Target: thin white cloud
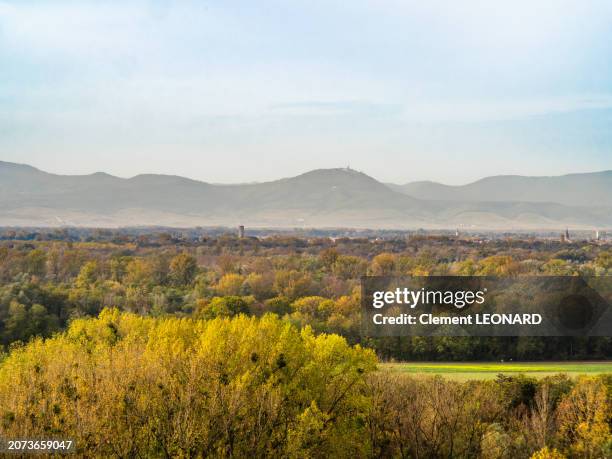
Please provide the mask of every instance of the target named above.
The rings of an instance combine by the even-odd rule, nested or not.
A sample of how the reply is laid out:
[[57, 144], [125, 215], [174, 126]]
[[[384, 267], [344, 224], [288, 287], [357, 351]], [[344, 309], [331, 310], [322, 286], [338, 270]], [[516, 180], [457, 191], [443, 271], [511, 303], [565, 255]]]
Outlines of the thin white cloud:
[[535, 97], [524, 99], [464, 100], [423, 100], [406, 103], [402, 118], [408, 122], [446, 122], [477, 123], [493, 121], [515, 120], [541, 116], [559, 114], [579, 111], [612, 108], [612, 94], [596, 94], [590, 95], [546, 97]]

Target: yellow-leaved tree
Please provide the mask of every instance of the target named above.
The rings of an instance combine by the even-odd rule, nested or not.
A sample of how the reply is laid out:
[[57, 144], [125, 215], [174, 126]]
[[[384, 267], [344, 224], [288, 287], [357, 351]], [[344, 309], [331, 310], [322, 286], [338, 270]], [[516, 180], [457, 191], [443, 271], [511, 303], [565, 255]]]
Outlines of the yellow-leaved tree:
[[570, 393], [561, 402], [559, 408], [560, 435], [563, 442], [567, 445], [569, 450], [574, 457], [604, 458], [612, 456], [612, 433], [610, 427], [610, 421], [611, 415], [606, 386], [603, 378], [589, 377], [583, 376], [578, 379], [577, 383]]
[[315, 335], [308, 329], [300, 330], [271, 314], [260, 319], [243, 316], [208, 321], [188, 319], [142, 317], [113, 309], [103, 311], [97, 319], [75, 319], [66, 332], [46, 340], [37, 339], [22, 347], [14, 348], [0, 365], [0, 436], [6, 438], [70, 438], [75, 440], [78, 450], [94, 457], [209, 457], [230, 456], [275, 457], [293, 455], [332, 457], [362, 456], [367, 398], [365, 375], [375, 369], [376, 361], [372, 351], [350, 346], [337, 335]]

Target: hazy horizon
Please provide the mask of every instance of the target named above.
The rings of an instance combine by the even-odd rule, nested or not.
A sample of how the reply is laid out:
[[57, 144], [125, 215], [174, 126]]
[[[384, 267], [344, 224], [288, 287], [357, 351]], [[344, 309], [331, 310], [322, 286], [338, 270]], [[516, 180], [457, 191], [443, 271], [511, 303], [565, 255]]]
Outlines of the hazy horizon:
[[349, 165], [342, 167], [328, 167], [330, 168], [317, 167], [299, 172], [294, 175], [274, 177], [268, 180], [251, 180], [239, 182], [218, 182], [184, 175], [170, 174], [162, 172], [150, 172], [144, 171], [131, 175], [125, 176], [112, 174], [105, 170], [98, 170], [82, 174], [62, 172], [50, 171], [36, 165], [21, 162], [5, 161], [0, 157], [0, 162], [6, 162], [23, 166], [29, 166], [46, 173], [63, 176], [82, 176], [93, 175], [99, 173], [107, 174], [120, 179], [129, 179], [143, 175], [170, 175], [197, 181], [214, 185], [237, 185], [258, 184], [296, 177], [311, 172], [323, 170], [344, 170], [349, 169], [352, 171], [362, 173], [380, 182], [395, 185], [400, 185], [417, 182], [431, 182], [444, 185], [455, 186], [467, 185], [478, 181], [487, 178], [507, 176], [514, 176], [528, 178], [562, 177], [562, 176], [578, 174], [594, 174], [612, 171], [612, 169], [577, 171], [569, 172], [565, 174], [551, 175], [543, 175], [499, 174], [488, 176], [479, 177], [469, 182], [452, 184], [439, 181], [424, 179], [418, 179], [406, 182], [392, 182], [383, 180], [369, 173], [365, 170], [359, 170], [354, 168]]
[[612, 5], [604, 1], [583, 2], [566, 0], [487, 5], [472, 0], [458, 5], [451, 1], [415, 2], [357, 0], [348, 4], [336, 0], [280, 2], [276, 0], [254, 3], [241, 0], [222, 2], [139, 0], [128, 2], [0, 0], [0, 160], [27, 164], [58, 174], [88, 174], [101, 171], [123, 178], [145, 173], [177, 175], [211, 183], [263, 182], [297, 175], [313, 169], [350, 166], [384, 182], [400, 183], [427, 180], [458, 186], [492, 175], [550, 176], [612, 169], [612, 60]]
[[[183, 175], [169, 174], [162, 172], [140, 172], [133, 175], [124, 176], [112, 174], [104, 170], [100, 170], [82, 174], [75, 174], [50, 171], [32, 164], [22, 163], [9, 161], [5, 161], [9, 163], [32, 167], [46, 173], [63, 176], [82, 176], [100, 174], [107, 174], [114, 177], [127, 180], [142, 175], [170, 175], [206, 183], [213, 185], [244, 185], [271, 182], [288, 178], [297, 177], [312, 172], [323, 170], [349, 170], [365, 174], [379, 182], [394, 185], [401, 185], [418, 182], [429, 182], [452, 186], [468, 185], [483, 179], [496, 177], [513, 176], [528, 178], [562, 177], [568, 175], [595, 174], [612, 171], [612, 169], [593, 170], [570, 172], [566, 174], [552, 175], [532, 175], [510, 174], [499, 174], [480, 177], [468, 182], [454, 184], [446, 183], [439, 181], [423, 179], [406, 182], [393, 182], [382, 180], [368, 173], [368, 171], [360, 170], [354, 168], [349, 165], [342, 167], [316, 167], [313, 169], [305, 170], [293, 175], [274, 177], [268, 180], [250, 180], [242, 182], [217, 182]], [[1, 157], [0, 162], [4, 161]]]
[[518, 176], [497, 177], [460, 187], [449, 187], [429, 182], [402, 184], [382, 183], [370, 175], [343, 168], [314, 170], [301, 175], [268, 182], [229, 185], [189, 181], [174, 176], [142, 175], [131, 180], [125, 180], [106, 175], [50, 175], [28, 167], [0, 162], [0, 222], [6, 226], [96, 226], [105, 227], [162, 225], [178, 227], [246, 224], [250, 227], [341, 227], [362, 228], [448, 228], [465, 227], [487, 229], [548, 229], [568, 227], [585, 229], [612, 228], [612, 170], [602, 173], [533, 178]]

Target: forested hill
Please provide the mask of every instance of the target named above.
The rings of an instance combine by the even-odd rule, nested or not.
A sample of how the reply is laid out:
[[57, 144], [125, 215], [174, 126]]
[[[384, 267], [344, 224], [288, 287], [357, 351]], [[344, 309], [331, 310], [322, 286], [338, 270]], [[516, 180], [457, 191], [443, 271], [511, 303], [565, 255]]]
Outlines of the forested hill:
[[[473, 193], [459, 201], [451, 195], [441, 199], [434, 193], [430, 199], [423, 199], [422, 193], [416, 193], [418, 197], [409, 196], [397, 187], [386, 185], [363, 173], [348, 169], [319, 169], [294, 177], [264, 183], [227, 185], [212, 184], [176, 176], [147, 174], [125, 179], [102, 173], [77, 176], [51, 174], [26, 165], [0, 162], [0, 226], [60, 226], [64, 225], [113, 227], [139, 225], [200, 226], [245, 224], [249, 226], [294, 227], [444, 228], [467, 227], [490, 229], [561, 229], [567, 226], [586, 229], [612, 227], [612, 204], [604, 200], [591, 199], [588, 206], [554, 202], [530, 202], [517, 199], [503, 201], [488, 189]], [[589, 189], [587, 177], [575, 188], [585, 202], [584, 189]], [[555, 195], [554, 190], [539, 196]], [[509, 188], [501, 183], [500, 188]], [[593, 189], [601, 190], [603, 185]]]

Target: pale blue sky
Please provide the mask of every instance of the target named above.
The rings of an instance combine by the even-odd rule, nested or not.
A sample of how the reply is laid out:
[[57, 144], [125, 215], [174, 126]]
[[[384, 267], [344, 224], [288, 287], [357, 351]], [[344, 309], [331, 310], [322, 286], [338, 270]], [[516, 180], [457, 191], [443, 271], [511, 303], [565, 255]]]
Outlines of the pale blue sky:
[[612, 1], [531, 0], [514, 2], [361, 0], [162, 1], [0, 0], [0, 160], [27, 163], [57, 173], [89, 173], [101, 170], [125, 177], [144, 172], [176, 174], [212, 182], [260, 181], [293, 175], [315, 168], [350, 165], [381, 180], [399, 182], [428, 179], [459, 184], [488, 175], [507, 173], [546, 175], [612, 169]]

